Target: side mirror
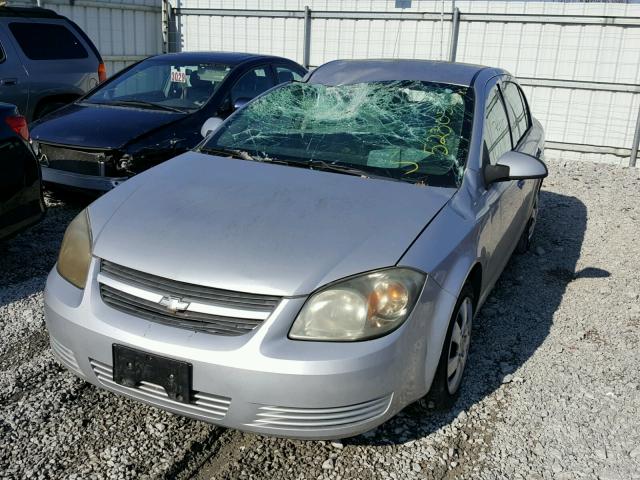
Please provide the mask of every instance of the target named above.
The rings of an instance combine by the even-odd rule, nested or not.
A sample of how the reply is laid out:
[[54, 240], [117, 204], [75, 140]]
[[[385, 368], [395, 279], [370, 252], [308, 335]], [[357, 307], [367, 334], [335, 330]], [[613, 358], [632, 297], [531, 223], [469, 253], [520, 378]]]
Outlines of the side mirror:
[[484, 168], [484, 179], [487, 186], [495, 182], [501, 182], [513, 180], [536, 179], [544, 178], [548, 176], [548, 171], [546, 166], [539, 158], [522, 153], [513, 151], [509, 151], [500, 157], [496, 165], [487, 164]]
[[236, 99], [233, 105], [233, 107], [234, 111], [239, 109], [245, 106], [251, 99], [246, 97], [242, 97], [237, 99]]
[[223, 123], [223, 119], [216, 117], [209, 117], [204, 123], [201, 129], [201, 135], [206, 138], [210, 133], [214, 131]]

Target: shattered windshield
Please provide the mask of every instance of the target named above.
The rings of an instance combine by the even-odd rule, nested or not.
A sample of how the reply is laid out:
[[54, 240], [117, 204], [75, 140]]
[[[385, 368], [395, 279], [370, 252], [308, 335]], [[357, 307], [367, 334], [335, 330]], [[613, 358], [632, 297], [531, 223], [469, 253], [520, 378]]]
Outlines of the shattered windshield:
[[340, 166], [345, 173], [361, 172], [365, 176], [375, 176], [429, 185], [452, 187], [459, 186], [466, 162], [473, 110], [473, 99], [470, 88], [458, 86], [417, 81], [392, 81], [333, 86], [303, 83], [287, 84], [257, 99], [235, 114], [200, 150], [220, 155], [223, 151], [234, 151], [238, 157], [263, 161], [282, 161], [299, 166], [313, 168], [327, 167], [337, 171]]

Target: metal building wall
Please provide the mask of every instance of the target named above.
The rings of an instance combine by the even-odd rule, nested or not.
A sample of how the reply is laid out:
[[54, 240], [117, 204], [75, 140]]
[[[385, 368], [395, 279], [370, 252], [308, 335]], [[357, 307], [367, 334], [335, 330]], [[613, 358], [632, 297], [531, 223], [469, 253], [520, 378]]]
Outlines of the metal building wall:
[[[557, 23], [475, 22], [462, 22], [457, 59], [461, 61], [502, 66], [515, 74], [521, 79], [535, 115], [544, 123], [549, 141], [557, 143], [559, 148], [565, 148], [562, 144], [574, 144], [617, 149], [620, 155], [601, 154], [600, 160], [616, 163], [625, 163], [632, 143], [640, 106], [640, 4], [563, 2], [509, 2], [461, 1], [456, 3], [462, 12], [500, 14], [541, 14], [545, 16], [560, 16]], [[631, 22], [627, 25], [605, 24], [561, 24], [562, 18], [572, 22], [585, 15], [610, 18], [623, 17]], [[586, 154], [573, 151], [557, 151], [554, 155], [568, 159], [582, 159]], [[540, 82], [540, 78], [557, 82]]]
[[[102, 55], [109, 75], [138, 60], [162, 52], [162, 36], [161, 32], [162, 18], [161, 0], [102, 0], [96, 1], [74, 0], [41, 0], [40, 6], [51, 9], [70, 18], [80, 26], [92, 40]], [[14, 6], [37, 6], [37, 0], [28, 1], [11, 1], [7, 4]]]
[[[470, 21], [461, 21], [457, 53], [457, 61], [502, 66], [522, 79], [535, 116], [545, 125], [550, 145], [563, 149], [583, 145], [589, 150], [601, 152], [601, 160], [624, 164], [632, 142], [640, 101], [640, 3], [594, 3], [555, 1], [455, 1], [462, 13], [477, 15]], [[177, 40], [171, 47], [176, 50], [202, 50], [247, 51], [285, 56], [303, 63], [304, 22], [303, 18], [274, 18], [242, 15], [232, 16], [208, 15], [197, 9], [230, 9], [262, 11], [281, 10], [300, 12], [308, 5], [313, 12], [387, 12], [395, 15], [428, 12], [436, 13], [427, 20], [402, 20], [381, 15], [376, 19], [314, 18], [311, 23], [311, 41], [310, 64], [316, 66], [336, 58], [365, 58], [390, 57], [448, 59], [452, 1], [412, 1], [411, 9], [396, 9], [394, 0], [172, 0], [172, 4], [182, 12], [177, 19]], [[563, 24], [561, 20], [585, 15], [603, 17], [626, 17], [628, 24]], [[522, 14], [540, 14], [558, 17], [555, 23], [513, 17]], [[575, 151], [561, 151], [556, 155], [579, 160], [585, 154]], [[500, 21], [499, 14], [507, 14], [510, 18]], [[621, 84], [612, 88], [608, 83]]]
[[[450, 33], [450, 23], [385, 20], [316, 19], [312, 23], [312, 34], [311, 65], [316, 66], [337, 58], [390, 57], [397, 56], [413, 58], [439, 58], [448, 56], [448, 40]], [[302, 63], [303, 21], [297, 18], [223, 17], [183, 14], [178, 19], [181, 39], [175, 47], [180, 50], [235, 50], [282, 55]], [[280, 10], [303, 11], [306, 5], [314, 11], [354, 11], [397, 12], [394, 1], [364, 0], [172, 0], [172, 6], [184, 9], [200, 9], [204, 8], [258, 10]], [[441, 2], [418, 2], [414, 0], [412, 8], [403, 11], [440, 11]], [[450, 12], [450, 2], [446, 2], [446, 12]], [[396, 43], [401, 22], [400, 37]]]

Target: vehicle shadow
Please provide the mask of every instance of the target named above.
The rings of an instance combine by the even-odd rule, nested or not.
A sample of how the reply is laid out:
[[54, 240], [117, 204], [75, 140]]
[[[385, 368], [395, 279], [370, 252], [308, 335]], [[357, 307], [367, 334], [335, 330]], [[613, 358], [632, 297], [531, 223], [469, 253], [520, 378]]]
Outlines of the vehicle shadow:
[[422, 402], [411, 405], [395, 417], [376, 429], [363, 435], [345, 440], [345, 444], [364, 445], [394, 445], [424, 437], [448, 424], [475, 404], [498, 389], [510, 375], [517, 378], [517, 371], [536, 351], [545, 340], [554, 321], [554, 312], [558, 309], [568, 284], [578, 278], [607, 277], [610, 273], [595, 266], [576, 271], [587, 223], [587, 209], [579, 199], [546, 191], [541, 191], [541, 213], [531, 253], [513, 256], [484, 306], [474, 320], [471, 350], [459, 399], [450, 411], [431, 410]]
[[66, 192], [61, 194], [45, 192], [45, 199], [47, 206], [47, 212], [42, 221], [6, 241], [0, 241], [0, 306], [4, 305], [29, 296], [42, 290], [49, 272], [54, 265], [56, 261], [62, 239], [67, 226], [78, 212], [90, 203], [93, 199], [89, 197]]

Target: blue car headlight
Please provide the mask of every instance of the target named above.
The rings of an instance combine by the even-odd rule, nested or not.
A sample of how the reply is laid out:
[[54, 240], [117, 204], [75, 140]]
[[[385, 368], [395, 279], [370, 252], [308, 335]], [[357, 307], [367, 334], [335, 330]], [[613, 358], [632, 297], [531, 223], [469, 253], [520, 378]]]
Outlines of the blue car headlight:
[[317, 291], [310, 296], [297, 317], [289, 333], [289, 338], [301, 340], [332, 341], [355, 341], [376, 338], [384, 335], [399, 327], [408, 317], [416, 303], [426, 279], [424, 273], [412, 269], [399, 267], [370, 272], [333, 283]]

